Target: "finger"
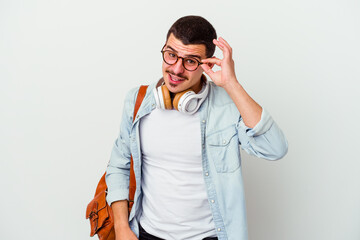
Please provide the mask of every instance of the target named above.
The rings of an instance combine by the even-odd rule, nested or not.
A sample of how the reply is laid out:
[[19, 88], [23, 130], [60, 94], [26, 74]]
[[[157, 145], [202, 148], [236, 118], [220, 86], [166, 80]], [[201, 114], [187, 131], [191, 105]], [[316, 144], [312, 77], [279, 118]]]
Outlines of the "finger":
[[203, 65], [200, 65], [203, 69], [206, 74], [211, 78], [214, 73], [212, 69], [206, 64], [201, 64]]
[[223, 38], [221, 37], [219, 37], [219, 41], [230, 49], [232, 49], [228, 42]]
[[219, 37], [219, 42], [223, 45], [224, 49], [223, 51], [224, 53], [224, 57], [230, 57], [231, 59], [232, 53], [232, 49], [228, 43], [221, 37]]
[[213, 43], [223, 51], [224, 51], [224, 45], [217, 40], [215, 39], [213, 39]]
[[214, 58], [210, 58], [204, 59], [203, 58], [202, 63], [211, 63], [215, 64], [219, 66], [221, 66], [221, 62], [222, 60], [218, 58], [212, 57]]

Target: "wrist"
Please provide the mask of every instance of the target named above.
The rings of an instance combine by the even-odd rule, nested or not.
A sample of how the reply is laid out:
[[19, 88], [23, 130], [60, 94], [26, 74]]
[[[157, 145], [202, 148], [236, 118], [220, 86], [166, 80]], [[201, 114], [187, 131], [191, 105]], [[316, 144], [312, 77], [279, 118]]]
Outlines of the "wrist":
[[114, 226], [115, 231], [123, 231], [129, 229], [130, 229], [129, 223], [127, 222], [120, 222], [116, 223], [115, 221]]
[[238, 82], [236, 78], [234, 78], [230, 80], [222, 86], [225, 90], [229, 93], [240, 86], [241, 86], [239, 82]]

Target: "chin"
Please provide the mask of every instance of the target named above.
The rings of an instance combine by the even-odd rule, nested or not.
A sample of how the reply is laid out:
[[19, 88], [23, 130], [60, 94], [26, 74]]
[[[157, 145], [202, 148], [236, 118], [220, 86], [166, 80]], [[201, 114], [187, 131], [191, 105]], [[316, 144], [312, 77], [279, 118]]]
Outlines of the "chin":
[[186, 90], [181, 87], [181, 86], [170, 83], [167, 83], [166, 85], [169, 91], [173, 93], [178, 93], [184, 90]]
[[171, 82], [170, 77], [167, 73], [166, 78], [164, 78], [165, 84], [169, 90], [169, 91], [173, 93], [177, 93], [182, 91], [186, 89], [186, 87], [184, 87], [184, 82], [176, 83], [176, 84]]

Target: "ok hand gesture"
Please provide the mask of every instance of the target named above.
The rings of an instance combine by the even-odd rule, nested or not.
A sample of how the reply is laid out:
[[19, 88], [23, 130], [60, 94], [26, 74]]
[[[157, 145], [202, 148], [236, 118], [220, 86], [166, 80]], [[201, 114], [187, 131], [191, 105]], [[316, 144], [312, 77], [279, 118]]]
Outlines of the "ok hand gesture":
[[[213, 39], [213, 43], [222, 50], [223, 54], [223, 59], [216, 58], [214, 57], [201, 60], [205, 64], [200, 65], [204, 70], [206, 74], [210, 77], [215, 84], [221, 87], [226, 88], [231, 86], [232, 84], [237, 83], [234, 67], [234, 62], [232, 58], [232, 49], [230, 46], [223, 38], [219, 37], [219, 40]], [[213, 63], [221, 67], [221, 70], [214, 72], [210, 67]]]

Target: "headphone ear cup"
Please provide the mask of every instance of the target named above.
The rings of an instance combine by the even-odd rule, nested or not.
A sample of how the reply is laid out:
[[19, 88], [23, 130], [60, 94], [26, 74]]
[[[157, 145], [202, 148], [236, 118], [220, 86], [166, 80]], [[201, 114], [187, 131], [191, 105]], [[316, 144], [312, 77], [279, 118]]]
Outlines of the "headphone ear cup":
[[166, 86], [167, 85], [163, 85], [162, 84], [161, 89], [163, 96], [163, 98], [165, 109], [167, 109], [171, 110], [173, 107], [171, 101], [170, 93]]
[[181, 112], [181, 109], [179, 109], [179, 103], [181, 104], [183, 101], [183, 99], [181, 99], [185, 94], [189, 92], [189, 94], [191, 94], [190, 92], [194, 92], [190, 89], [186, 89], [188, 90], [185, 90], [176, 94], [173, 100], [173, 107], [177, 110]]

